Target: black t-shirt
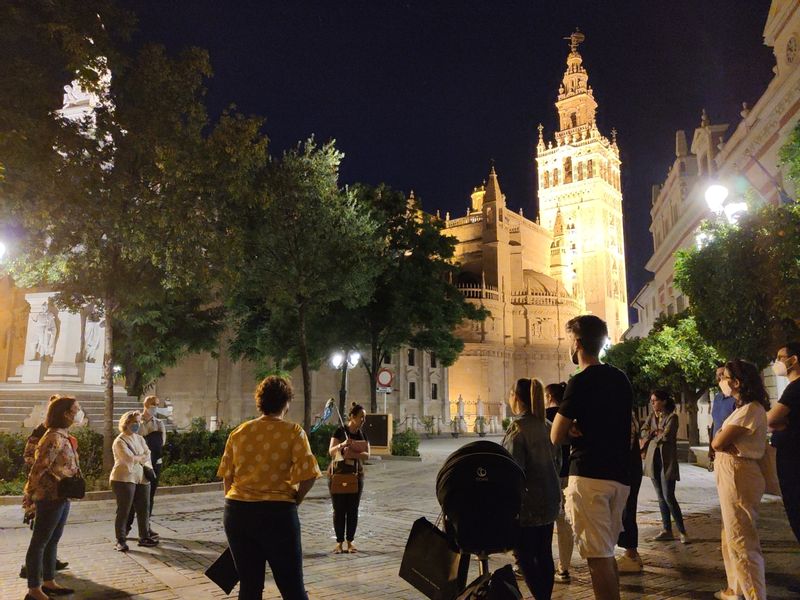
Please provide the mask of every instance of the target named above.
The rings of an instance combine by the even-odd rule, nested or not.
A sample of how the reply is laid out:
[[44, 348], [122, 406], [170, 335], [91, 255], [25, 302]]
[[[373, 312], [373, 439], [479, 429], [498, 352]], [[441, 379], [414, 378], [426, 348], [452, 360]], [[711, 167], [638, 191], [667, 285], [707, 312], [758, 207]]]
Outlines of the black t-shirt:
[[[570, 443], [562, 444], [562, 460], [561, 469], [559, 473], [559, 477], [567, 477], [569, 473]], [[558, 413], [559, 407], [550, 407], [545, 410], [547, 420], [552, 422], [555, 418], [555, 415]]]
[[790, 409], [787, 427], [784, 431], [773, 433], [773, 439], [776, 446], [782, 449], [800, 449], [800, 379], [790, 382], [779, 399], [779, 403], [784, 405]]
[[[335, 464], [335, 472], [356, 472], [363, 476], [363, 465], [361, 459], [346, 459]], [[340, 426], [334, 432], [332, 437], [344, 443], [348, 437], [353, 440], [362, 440], [367, 441], [367, 437], [361, 429], [354, 433], [347, 429], [347, 437], [345, 434], [345, 429]]]
[[361, 428], [355, 434], [348, 429], [345, 435], [345, 428], [340, 426], [334, 432], [332, 436], [341, 442], [345, 442], [348, 437], [354, 440], [362, 440], [366, 441], [368, 439]]
[[633, 392], [627, 376], [620, 370], [610, 365], [601, 364], [588, 367], [571, 378], [565, 391], [558, 413], [575, 421], [583, 436], [572, 439], [569, 475], [615, 481], [630, 486], [631, 475], [630, 468]]

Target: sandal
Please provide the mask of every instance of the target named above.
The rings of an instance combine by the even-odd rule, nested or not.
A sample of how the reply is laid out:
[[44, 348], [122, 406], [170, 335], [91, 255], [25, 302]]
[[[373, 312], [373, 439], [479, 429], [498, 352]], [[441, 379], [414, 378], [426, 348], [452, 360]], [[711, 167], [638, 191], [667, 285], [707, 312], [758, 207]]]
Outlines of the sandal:
[[352, 542], [348, 542], [348, 544], [347, 553], [351, 553], [351, 554], [359, 552], [358, 551], [358, 550]]
[[341, 543], [337, 543], [337, 544], [333, 551], [334, 554], [340, 554], [344, 552], [343, 548]]

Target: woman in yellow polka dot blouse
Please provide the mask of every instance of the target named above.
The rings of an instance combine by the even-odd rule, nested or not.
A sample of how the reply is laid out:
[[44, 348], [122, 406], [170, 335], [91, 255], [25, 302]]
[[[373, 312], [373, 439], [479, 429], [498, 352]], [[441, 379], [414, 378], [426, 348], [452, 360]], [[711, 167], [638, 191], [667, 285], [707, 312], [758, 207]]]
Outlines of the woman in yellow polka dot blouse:
[[241, 424], [229, 436], [217, 474], [223, 479], [225, 495], [224, 528], [240, 579], [239, 600], [261, 599], [265, 576], [265, 563], [269, 563], [275, 582], [284, 599], [307, 600], [303, 579], [301, 535], [297, 508], [321, 474], [305, 433], [300, 425], [284, 420], [293, 396], [291, 384], [285, 378], [270, 376], [263, 380], [256, 389], [255, 398], [261, 417]]

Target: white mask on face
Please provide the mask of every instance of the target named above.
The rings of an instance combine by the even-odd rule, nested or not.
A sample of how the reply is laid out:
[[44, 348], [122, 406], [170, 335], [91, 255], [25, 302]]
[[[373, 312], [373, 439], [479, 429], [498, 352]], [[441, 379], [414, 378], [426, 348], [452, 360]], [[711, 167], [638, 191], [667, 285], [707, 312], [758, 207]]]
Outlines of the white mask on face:
[[732, 397], [732, 389], [728, 379], [722, 379], [719, 383], [722, 393], [727, 397]]
[[83, 424], [85, 418], [85, 414], [83, 410], [79, 408], [79, 410], [76, 414], [73, 421], [73, 425], [79, 425]]
[[787, 376], [787, 368], [784, 362], [780, 360], [776, 360], [771, 367], [773, 371], [776, 376], [783, 377]]
[[157, 412], [157, 407], [153, 406], [146, 408], [146, 411], [147, 415], [151, 417], [155, 417]]

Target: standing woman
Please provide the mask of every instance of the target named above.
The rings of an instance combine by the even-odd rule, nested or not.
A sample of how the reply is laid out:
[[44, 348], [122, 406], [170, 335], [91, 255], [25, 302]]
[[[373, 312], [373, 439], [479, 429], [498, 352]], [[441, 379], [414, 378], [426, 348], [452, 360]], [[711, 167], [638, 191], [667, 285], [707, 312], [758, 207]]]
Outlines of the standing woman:
[[502, 445], [512, 456], [525, 473], [526, 485], [523, 495], [520, 513], [520, 535], [514, 553], [523, 573], [526, 583], [536, 600], [547, 600], [551, 599], [555, 570], [552, 553], [553, 526], [561, 507], [561, 496], [559, 476], [562, 448], [551, 445], [550, 436], [551, 423], [546, 420], [543, 385], [538, 379], [519, 379], [510, 395], [509, 404], [512, 412], [519, 417], [513, 421], [505, 435]]
[[306, 435], [301, 426], [285, 419], [294, 394], [288, 380], [278, 376], [269, 376], [260, 383], [255, 392], [256, 405], [262, 416], [242, 424], [230, 433], [218, 471], [223, 481], [225, 496], [224, 529], [240, 581], [238, 600], [261, 600], [267, 562], [271, 570], [275, 583], [284, 599], [307, 600], [303, 577], [301, 531], [297, 508], [321, 474]]
[[765, 481], [758, 463], [766, 451], [768, 396], [756, 365], [743, 360], [737, 359], [727, 363], [719, 385], [724, 394], [736, 398], [736, 408], [715, 435], [712, 444], [716, 453], [714, 470], [718, 489], [722, 521], [721, 545], [728, 586], [726, 590], [717, 592], [714, 597], [723, 600], [733, 600], [742, 595], [748, 600], [767, 600], [764, 564], [757, 528], [758, 507], [765, 489]]
[[668, 541], [674, 539], [670, 516], [674, 519], [680, 535], [681, 542], [685, 544], [689, 542], [684, 523], [682, 512], [675, 495], [676, 482], [680, 479], [677, 455], [677, 434], [679, 422], [678, 416], [675, 412], [675, 403], [668, 391], [658, 389], [652, 391], [650, 397], [652, 412], [644, 428], [644, 438], [647, 445], [644, 469], [644, 475], [650, 477], [658, 497], [662, 521], [662, 531], [654, 537], [654, 541]]
[[[567, 583], [571, 580], [569, 572], [574, 545], [574, 540], [572, 528], [563, 509], [564, 501], [563, 491], [568, 484], [569, 472], [570, 443], [561, 445], [562, 455], [559, 475], [560, 481], [562, 507], [556, 520], [557, 539], [559, 559], [555, 575], [555, 581]], [[565, 382], [546, 385], [545, 390], [546, 418], [552, 423], [557, 413], [567, 385]]]
[[121, 416], [118, 425], [120, 433], [112, 444], [114, 463], [110, 476], [110, 482], [117, 504], [115, 523], [116, 551], [127, 552], [129, 548], [126, 541], [127, 533], [127, 521], [132, 509], [136, 512], [139, 538], [138, 546], [151, 547], [158, 545], [158, 541], [150, 537], [149, 512], [150, 483], [145, 472], [145, 466], [152, 472], [151, 453], [144, 439], [139, 433], [141, 426], [141, 414], [137, 411], [128, 411]]
[[59, 496], [57, 483], [62, 479], [78, 476], [80, 472], [77, 451], [77, 439], [68, 434], [68, 427], [83, 420], [83, 412], [75, 397], [62, 396], [52, 400], [48, 406], [44, 424], [47, 429], [37, 445], [33, 461], [24, 492], [26, 499], [35, 505], [35, 517], [32, 537], [26, 556], [26, 566], [28, 590], [24, 600], [48, 600], [48, 594], [63, 595], [74, 593], [71, 589], [60, 586], [54, 580], [56, 569], [57, 549], [70, 509], [70, 499]]
[[[358, 551], [353, 542], [358, 522], [358, 512], [363, 489], [364, 468], [362, 463], [369, 458], [369, 443], [362, 427], [366, 417], [366, 413], [364, 407], [354, 402], [348, 414], [348, 421], [345, 427], [340, 427], [334, 431], [329, 444], [329, 454], [333, 460], [332, 467], [337, 473], [356, 473], [358, 477], [358, 492], [353, 494], [331, 494], [333, 509], [333, 519], [336, 538], [336, 545], [333, 552], [338, 555], [343, 552], [354, 553]], [[352, 441], [366, 442], [366, 450], [352, 449]], [[342, 545], [346, 538], [347, 544], [346, 550]]]

